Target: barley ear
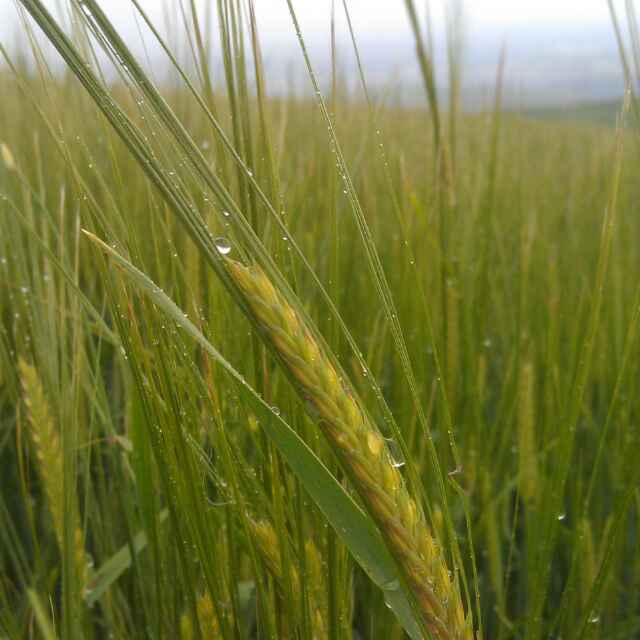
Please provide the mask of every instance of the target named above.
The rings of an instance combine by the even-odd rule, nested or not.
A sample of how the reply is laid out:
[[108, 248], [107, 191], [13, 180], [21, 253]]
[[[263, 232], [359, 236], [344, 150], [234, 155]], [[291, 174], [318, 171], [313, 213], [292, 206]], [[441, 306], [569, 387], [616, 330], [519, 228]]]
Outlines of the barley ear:
[[[53, 529], [59, 549], [63, 549], [64, 521], [63, 467], [63, 453], [59, 434], [54, 422], [41, 381], [35, 368], [20, 357], [18, 365], [24, 400], [27, 411], [29, 431], [35, 454], [36, 464], [53, 522]], [[74, 527], [75, 557], [76, 571], [81, 584], [84, 584], [87, 564], [85, 556], [83, 536], [79, 521], [77, 519]]]
[[[201, 633], [201, 637], [207, 640], [221, 640], [223, 637], [216, 614], [214, 604], [208, 591], [206, 591], [196, 599], [196, 612]], [[184, 640], [192, 640], [195, 636], [192, 619], [188, 612], [184, 612], [181, 616], [180, 623], [181, 638]]]
[[472, 639], [473, 629], [466, 619], [458, 586], [448, 570], [443, 552], [435, 540], [417, 503], [408, 492], [401, 474], [395, 466], [387, 444], [372, 423], [348, 380], [338, 372], [304, 320], [272, 284], [265, 273], [257, 266], [246, 267], [238, 262], [227, 259], [225, 265], [231, 278], [286, 369], [309, 413], [325, 436], [382, 535], [415, 598], [426, 627], [435, 639]]
[[[287, 591], [281, 557], [281, 542], [272, 524], [264, 520], [258, 521], [248, 517], [249, 530], [252, 534], [255, 547], [275, 581], [276, 586], [281, 597], [287, 598]], [[317, 549], [313, 541], [308, 540], [305, 545], [305, 554], [307, 573], [305, 577], [305, 585], [309, 599], [309, 608], [314, 637], [318, 640], [328, 637], [325, 622], [326, 608], [323, 604], [323, 590], [321, 571], [321, 563]], [[300, 575], [294, 566], [290, 565], [289, 581], [296, 611], [301, 612], [303, 606], [301, 582]]]

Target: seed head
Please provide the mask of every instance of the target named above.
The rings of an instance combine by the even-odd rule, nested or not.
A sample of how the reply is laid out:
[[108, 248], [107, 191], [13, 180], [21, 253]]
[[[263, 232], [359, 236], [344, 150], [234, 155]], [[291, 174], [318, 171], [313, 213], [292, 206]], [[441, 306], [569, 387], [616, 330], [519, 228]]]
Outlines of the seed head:
[[426, 626], [435, 638], [442, 640], [471, 640], [473, 636], [472, 626], [466, 620], [457, 583], [453, 581], [440, 548], [436, 543], [419, 507], [406, 488], [401, 474], [394, 466], [388, 446], [367, 415], [350, 384], [338, 371], [307, 325], [283, 295], [278, 292], [263, 271], [258, 266], [246, 267], [227, 258], [226, 263], [229, 274], [288, 372], [307, 408], [330, 444], [365, 505], [414, 594]]

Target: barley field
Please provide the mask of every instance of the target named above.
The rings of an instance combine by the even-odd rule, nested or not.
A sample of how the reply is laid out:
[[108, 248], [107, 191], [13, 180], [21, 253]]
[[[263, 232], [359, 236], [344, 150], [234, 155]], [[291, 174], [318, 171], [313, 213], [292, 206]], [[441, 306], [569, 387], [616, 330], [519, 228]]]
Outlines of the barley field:
[[[20, 0], [22, 49], [0, 49], [0, 638], [80, 639], [523, 640], [629, 640], [640, 637], [640, 386], [640, 222], [637, 27], [632, 5], [612, 16], [628, 86], [614, 127], [572, 118], [536, 120], [502, 108], [503, 63], [498, 63], [491, 107], [468, 114], [459, 101], [455, 15], [449, 23], [449, 58], [436, 62], [414, 1], [396, 2], [412, 29], [424, 91], [421, 105], [402, 105], [370, 92], [364, 64], [353, 87], [340, 76], [340, 50], [327, 41], [334, 69], [329, 84], [318, 81], [292, 1], [289, 6], [306, 68], [307, 95], [273, 94], [261, 61], [260, 31], [251, 0], [220, 0], [205, 14], [183, 1], [171, 34], [151, 22], [135, 0], [141, 35], [165, 50], [162, 69], [134, 53], [95, 0], [72, 1], [54, 18], [39, 0]], [[450, 66], [451, 88], [445, 97], [434, 79], [436, 63]], [[349, 55], [358, 56], [358, 33], [353, 29]], [[334, 7], [351, 26], [347, 1]]]

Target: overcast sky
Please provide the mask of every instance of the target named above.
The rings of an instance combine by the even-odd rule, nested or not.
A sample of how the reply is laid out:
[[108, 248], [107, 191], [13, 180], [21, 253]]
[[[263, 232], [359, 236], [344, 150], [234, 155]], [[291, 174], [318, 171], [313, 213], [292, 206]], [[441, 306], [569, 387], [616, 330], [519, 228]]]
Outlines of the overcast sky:
[[[603, 23], [609, 20], [606, 0], [468, 0], [463, 4], [471, 24], [476, 27], [504, 27], [534, 23], [540, 25], [570, 25]], [[407, 23], [404, 0], [349, 0], [348, 4], [353, 18], [363, 30], [384, 29], [388, 31], [402, 32], [406, 29]], [[300, 16], [309, 17], [309, 24], [315, 23], [320, 26], [325, 22], [331, 2], [327, 0], [299, 0], [294, 4]], [[261, 10], [263, 20], [267, 23], [286, 27], [288, 21], [285, 0], [257, 0], [255, 5]], [[434, 13], [441, 13], [446, 0], [431, 2]], [[426, 2], [415, 2], [418, 7], [424, 6]]]
[[[591, 25], [608, 24], [609, 18], [606, 0], [467, 0], [464, 4], [470, 30], [493, 28], [503, 29], [540, 26], [569, 26], [574, 27]], [[348, 0], [348, 5], [359, 33], [364, 35], [383, 33], [387, 36], [401, 35], [407, 31], [407, 20], [403, 0]], [[254, 0], [264, 37], [271, 39], [291, 30], [291, 23], [285, 0]], [[294, 5], [306, 32], [311, 37], [326, 31], [332, 0], [295, 0]], [[0, 36], [4, 41], [9, 40], [16, 29], [15, 12], [12, 0], [0, 0]], [[131, 23], [131, 6], [128, 0], [105, 0], [101, 4], [123, 24]], [[141, 0], [142, 6], [157, 18], [161, 17], [164, 0]], [[431, 2], [434, 14], [440, 14], [447, 0], [436, 0]], [[57, 0], [45, 0], [45, 4], [51, 7], [57, 5]], [[427, 4], [422, 0], [415, 3], [420, 8]], [[341, 6], [341, 0], [336, 0], [336, 5]], [[200, 0], [199, 5], [203, 4], [207, 0]]]
[[[597, 99], [617, 94], [620, 86], [619, 62], [606, 0], [464, 0], [466, 58], [465, 63], [466, 81], [484, 86], [494, 82], [498, 53], [504, 41], [507, 45], [508, 59], [507, 80], [532, 89], [533, 93], [546, 96], [552, 94], [561, 100], [576, 99]], [[404, 0], [346, 0], [369, 77], [373, 83], [385, 84], [394, 73], [397, 81], [407, 84], [417, 81], [417, 68]], [[292, 60], [301, 66], [300, 54], [286, 0], [254, 0], [263, 50], [270, 80]], [[329, 57], [329, 29], [332, 0], [292, 0], [317, 70], [327, 66]], [[130, 0], [102, 0], [101, 5], [135, 52], [140, 52], [140, 40]], [[20, 31], [13, 0], [0, 0], [0, 41], [11, 50]], [[166, 4], [176, 5], [175, 0], [138, 0], [160, 30], [166, 24]], [[453, 5], [456, 0], [431, 0], [430, 4], [436, 27], [436, 47], [444, 45], [441, 28], [444, 7]], [[342, 0], [335, 0], [339, 42], [346, 42], [348, 35], [342, 9]], [[347, 70], [353, 68], [348, 45], [339, 47], [341, 60]], [[174, 34], [182, 29], [179, 13], [173, 11], [169, 25]], [[49, 8], [67, 4], [69, 0], [43, 0]], [[446, 65], [436, 64], [442, 82], [446, 82]], [[216, 5], [214, 0], [196, 0], [199, 7]], [[415, 0], [416, 7], [423, 12], [428, 0]], [[624, 14], [624, 0], [613, 0], [620, 13]]]

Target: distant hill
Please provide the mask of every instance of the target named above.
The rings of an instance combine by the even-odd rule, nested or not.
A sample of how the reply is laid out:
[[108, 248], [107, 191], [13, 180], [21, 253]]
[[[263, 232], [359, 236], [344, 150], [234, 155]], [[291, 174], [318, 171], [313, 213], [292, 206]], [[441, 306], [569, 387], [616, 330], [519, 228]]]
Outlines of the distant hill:
[[591, 102], [587, 102], [557, 106], [542, 107], [530, 108], [519, 112], [531, 118], [549, 120], [581, 121], [592, 122], [609, 126], [614, 126], [623, 100], [619, 99]]

